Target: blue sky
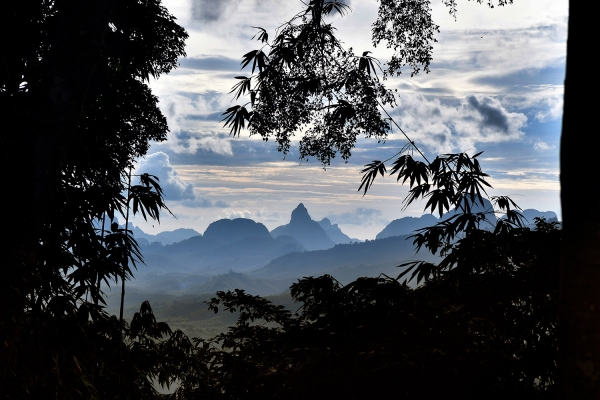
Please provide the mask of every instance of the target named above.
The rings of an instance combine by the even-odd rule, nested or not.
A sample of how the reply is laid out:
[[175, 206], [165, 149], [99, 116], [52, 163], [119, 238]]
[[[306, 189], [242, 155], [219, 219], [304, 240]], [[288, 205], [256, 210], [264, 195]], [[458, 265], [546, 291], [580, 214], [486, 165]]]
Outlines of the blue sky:
[[[247, 217], [263, 223], [270, 229], [289, 222], [290, 212], [302, 201], [314, 219], [329, 218], [351, 237], [371, 239], [393, 219], [421, 215], [423, 204], [400, 210], [407, 188], [389, 178], [379, 179], [365, 197], [358, 190], [362, 165], [376, 159], [385, 159], [396, 153], [405, 143], [398, 133], [391, 134], [384, 144], [362, 138], [349, 162], [337, 159], [325, 171], [317, 161], [300, 162], [294, 149], [284, 158], [271, 141], [265, 142], [244, 132], [234, 139], [219, 121], [224, 110], [237, 103], [229, 93], [239, 71], [241, 56], [256, 47], [254, 26], [262, 26], [273, 36], [275, 29], [303, 6], [296, 0], [170, 0], [163, 2], [190, 34], [186, 49], [188, 57], [181, 60], [179, 69], [150, 83], [170, 126], [169, 141], [152, 145], [145, 159], [140, 160], [139, 170], [159, 175], [167, 195], [167, 203], [178, 219], [165, 215], [158, 226], [135, 220], [136, 225], [151, 233], [183, 227], [203, 232], [210, 223], [221, 218]], [[482, 168], [491, 175], [492, 195], [511, 195], [523, 207], [555, 212], [560, 216], [558, 161], [567, 34], [568, 0], [515, 0], [513, 5], [491, 9], [474, 1], [459, 0], [456, 22], [440, 0], [432, 3], [434, 22], [440, 25], [430, 74], [422, 73], [412, 78], [407, 74], [387, 80], [386, 87], [399, 90], [398, 106], [389, 112], [408, 135], [431, 157], [443, 152], [482, 151]], [[370, 38], [370, 24], [376, 19], [377, 0], [350, 0], [352, 12], [349, 16], [332, 18], [340, 39], [357, 53], [369, 50], [383, 62], [390, 54], [384, 45], [373, 49]]]

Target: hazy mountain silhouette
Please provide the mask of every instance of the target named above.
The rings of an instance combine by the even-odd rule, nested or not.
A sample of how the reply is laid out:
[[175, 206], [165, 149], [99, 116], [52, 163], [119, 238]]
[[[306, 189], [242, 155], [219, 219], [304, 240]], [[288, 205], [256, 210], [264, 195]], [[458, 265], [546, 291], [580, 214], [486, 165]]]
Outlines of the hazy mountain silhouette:
[[200, 294], [215, 293], [218, 291], [223, 291], [241, 289], [254, 295], [267, 295], [280, 293], [285, 290], [288, 286], [270, 282], [269, 280], [251, 277], [247, 274], [230, 271], [229, 273], [211, 277], [209, 281], [191, 288], [190, 293]]
[[277, 236], [287, 235], [292, 237], [299, 241], [307, 250], [318, 250], [331, 248], [335, 245], [334, 241], [330, 238], [318, 222], [312, 220], [307, 210], [301, 202], [293, 211], [291, 215], [291, 219], [289, 224], [280, 226], [271, 231], [271, 235], [276, 238]]
[[[376, 235], [376, 239], [382, 239], [387, 237], [412, 234], [419, 229], [435, 225], [437, 223], [452, 217], [453, 216], [462, 211], [460, 210], [453, 209], [444, 214], [438, 219], [434, 214], [425, 214], [420, 217], [405, 217], [394, 220], [383, 229], [380, 233]], [[483, 205], [477, 204], [471, 206], [471, 212], [475, 213], [486, 212], [494, 209], [492, 205], [487, 199], [483, 200]], [[497, 219], [498, 218], [494, 215], [487, 214], [486, 217], [491, 223], [483, 221], [479, 227], [482, 229], [492, 230], [495, 226]]]
[[[522, 213], [526, 219], [524, 222], [525, 225], [531, 228], [535, 227], [535, 223], [534, 218], [545, 218], [547, 222], [558, 222], [557, 214], [552, 211], [539, 211], [535, 209], [527, 209], [522, 211]], [[501, 218], [505, 218], [504, 216]]]
[[[279, 239], [273, 238], [264, 225], [248, 219], [238, 218], [233, 220], [224, 219], [211, 223], [202, 236], [196, 236], [180, 242], [165, 246], [150, 246], [142, 249], [146, 264], [150, 268], [158, 268], [168, 272], [191, 272], [212, 275], [228, 272], [229, 270], [240, 271], [245, 271], [262, 267], [272, 259], [291, 252], [305, 250], [294, 238], [286, 237]], [[177, 270], [170, 267], [176, 264]]]
[[431, 214], [425, 214], [420, 217], [405, 217], [394, 220], [384, 228], [381, 232], [376, 235], [376, 239], [383, 239], [388, 237], [413, 234], [415, 230], [434, 225], [440, 220]]
[[[139, 266], [135, 281], [130, 282], [131, 287], [143, 292], [176, 295], [213, 293], [218, 290], [243, 289], [252, 294], [265, 295], [281, 292], [298, 279], [307, 276], [318, 276], [329, 273], [344, 284], [362, 276], [377, 276], [382, 273], [395, 277], [402, 271], [394, 267], [409, 260], [437, 261], [436, 257], [425, 251], [416, 254], [411, 240], [405, 239], [417, 229], [433, 225], [441, 220], [434, 215], [426, 214], [419, 218], [407, 217], [393, 221], [377, 235], [378, 239], [361, 243], [333, 245], [334, 241], [354, 241], [326, 218], [318, 222], [312, 220], [304, 206], [300, 204], [292, 213], [290, 223], [275, 229], [270, 233], [264, 225], [249, 219], [224, 219], [211, 223], [204, 233], [173, 244], [164, 246], [157, 242], [141, 247], [147, 266]], [[534, 217], [544, 217], [548, 220], [556, 220], [556, 213], [529, 209], [522, 212], [531, 225]], [[484, 206], [473, 207], [474, 213], [488, 210], [491, 206], [488, 201]], [[457, 212], [452, 210], [441, 217], [447, 219]], [[305, 250], [326, 246], [330, 248], [311, 251]]]
[[[475, 214], [476, 213], [483, 213], [495, 210], [492, 204], [489, 200], [483, 198], [483, 206], [478, 202], [471, 205], [471, 212]], [[484, 221], [481, 222], [479, 227], [480, 229], [491, 230], [495, 229], [497, 218], [494, 214], [486, 214], [486, 219], [490, 222]], [[442, 215], [440, 221], [446, 220], [451, 217], [459, 213], [464, 212], [455, 208]]]
[[258, 223], [250, 219], [240, 218], [234, 219], [221, 219], [210, 224], [205, 231], [203, 236], [207, 239], [211, 239], [227, 243], [233, 243], [248, 238], [270, 238], [271, 236], [267, 228], [262, 223]]
[[[156, 235], [145, 233], [141, 228], [134, 226], [132, 222], [128, 222], [128, 229], [132, 231], [134, 237], [140, 246], [145, 246], [152, 243], [158, 242], [164, 245], [171, 244], [182, 241], [195, 236], [199, 236], [201, 234], [193, 229], [181, 228], [171, 231], [165, 231], [161, 232]], [[109, 232], [111, 228], [111, 222], [107, 219], [104, 224], [105, 231]], [[96, 224], [96, 228], [100, 229], [103, 224]], [[124, 224], [119, 226], [119, 228], [125, 228]]]
[[362, 240], [356, 239], [351, 238], [342, 232], [338, 225], [339, 224], [332, 224], [328, 218], [324, 218], [317, 223], [322, 227], [325, 232], [335, 244], [342, 244], [354, 242], [362, 242]]
[[331, 249], [287, 254], [273, 260], [264, 267], [247, 273], [252, 277], [276, 280], [293, 280], [306, 276], [318, 276], [328, 273], [341, 280], [348, 281], [360, 276], [376, 276], [382, 273], [390, 273], [400, 271], [394, 267], [406, 260], [418, 260], [431, 261], [439, 259], [424, 250], [415, 255], [415, 249], [410, 239], [406, 241], [407, 235], [402, 235], [383, 239], [350, 244], [339, 244]]
[[199, 236], [201, 234], [196, 231], [192, 229], [182, 228], [171, 231], [167, 231], [161, 232], [156, 235], [149, 235], [142, 232], [140, 228], [136, 227], [136, 230], [134, 230], [134, 237], [138, 238], [136, 237], [136, 231], [145, 235], [145, 237], [150, 243], [155, 242], [159, 242], [164, 245], [166, 245], [182, 241], [195, 236]]

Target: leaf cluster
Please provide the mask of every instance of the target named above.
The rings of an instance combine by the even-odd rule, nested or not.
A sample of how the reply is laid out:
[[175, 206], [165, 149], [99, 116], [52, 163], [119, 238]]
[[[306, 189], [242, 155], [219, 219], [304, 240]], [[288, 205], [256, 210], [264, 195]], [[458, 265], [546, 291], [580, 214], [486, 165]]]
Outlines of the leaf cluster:
[[[520, 208], [509, 196], [488, 196], [486, 189], [493, 188], [486, 179], [490, 176], [482, 171], [478, 158], [482, 152], [472, 155], [465, 153], [444, 154], [436, 157], [432, 162], [415, 160], [411, 151], [415, 145], [411, 142], [398, 153], [389, 172], [390, 176], [396, 175], [396, 182], [409, 183], [409, 191], [403, 202], [403, 210], [416, 201], [425, 200], [424, 212], [438, 213], [444, 219], [434, 226], [421, 229], [411, 236], [418, 251], [423, 245], [434, 254], [439, 250], [445, 253], [459, 234], [467, 235], [480, 228], [482, 224], [495, 225], [494, 234], [507, 234], [511, 229], [523, 227], [524, 216], [520, 213]], [[385, 165], [385, 161], [376, 160], [366, 165], [362, 171], [363, 175], [358, 191], [362, 190], [365, 195], [378, 175], [384, 176], [387, 170]], [[491, 200], [492, 207], [485, 210], [484, 198]], [[496, 221], [495, 213], [505, 214], [505, 218]]]
[[334, 12], [344, 15], [350, 8], [340, 1], [313, 0], [307, 3], [305, 9], [289, 21], [279, 27], [274, 38], [269, 43], [269, 36], [262, 27], [255, 36], [261, 44], [260, 48], [247, 53], [242, 57], [241, 68], [250, 68], [251, 76], [237, 76], [238, 82], [231, 91], [236, 99], [249, 96], [249, 103], [233, 106], [223, 112], [225, 125], [235, 137], [247, 126], [251, 135], [258, 134], [266, 141], [273, 137], [278, 145], [278, 150], [286, 154], [290, 149], [292, 137], [301, 132], [302, 136], [299, 143], [300, 159], [315, 157], [324, 165], [328, 165], [338, 152], [344, 160], [348, 159], [359, 135], [385, 140], [389, 127], [388, 123], [383, 119], [378, 108], [380, 104], [395, 105], [395, 100], [392, 92], [385, 89], [377, 74], [381, 68], [377, 60], [370, 56], [368, 50], [358, 57], [351, 49], [345, 49], [335, 35], [335, 29], [325, 18]]

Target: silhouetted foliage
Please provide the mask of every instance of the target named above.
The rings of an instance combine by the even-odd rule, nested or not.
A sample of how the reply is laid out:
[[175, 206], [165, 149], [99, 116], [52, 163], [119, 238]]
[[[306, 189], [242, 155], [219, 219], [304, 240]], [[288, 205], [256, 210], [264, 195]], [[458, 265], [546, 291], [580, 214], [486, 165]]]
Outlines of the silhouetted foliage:
[[[237, 76], [238, 81], [231, 89], [235, 99], [250, 97], [247, 103], [230, 107], [223, 113], [225, 125], [235, 137], [247, 126], [251, 135], [259, 134], [265, 141], [274, 138], [278, 145], [278, 150], [285, 154], [289, 151], [292, 137], [300, 132], [299, 151], [301, 159], [315, 158], [327, 166], [338, 153], [347, 161], [360, 134], [384, 142], [390, 129], [390, 120], [385, 115], [384, 106], [394, 107], [396, 103], [394, 92], [385, 88], [382, 81], [389, 75], [398, 75], [402, 66], [409, 65], [413, 70], [410, 75], [418, 73], [421, 67], [428, 73], [432, 54], [434, 35], [439, 29], [431, 20], [431, 7], [429, 1], [380, 0], [378, 17], [373, 25], [372, 36], [374, 46], [382, 42], [394, 50], [393, 58], [383, 66], [367, 50], [358, 55], [351, 49], [345, 49], [335, 35], [335, 28], [327, 19], [330, 15], [346, 15], [351, 8], [341, 0], [311, 0], [305, 3], [305, 8], [277, 29], [275, 37], [270, 41], [266, 29], [255, 27], [259, 31], [254, 37], [262, 46], [243, 55], [241, 68], [251, 67], [251, 76]], [[456, 14], [456, 0], [445, 0], [451, 14]], [[513, 0], [498, 0], [498, 5], [511, 4]], [[493, 8], [495, 1], [489, 0], [488, 5]]]
[[276, 399], [337, 398], [481, 398], [504, 399], [511, 395], [520, 398], [550, 398], [556, 377], [558, 262], [559, 232], [553, 224], [538, 219], [537, 229], [519, 228], [508, 234], [498, 235], [488, 231], [476, 230], [456, 243], [442, 264], [453, 265], [445, 272], [428, 274], [423, 285], [415, 289], [390, 277], [360, 278], [344, 287], [329, 275], [304, 278], [292, 286], [291, 294], [301, 307], [294, 313], [243, 291], [219, 292], [209, 303], [210, 309], [240, 313], [237, 324], [227, 332], [209, 340], [195, 340], [196, 365], [183, 376], [175, 398], [185, 399], [198, 398], [223, 399], [254, 398]]
[[142, 256], [130, 232], [115, 225], [110, 231], [104, 230], [104, 220], [126, 215], [131, 204], [133, 212], [158, 220], [160, 210], [166, 208], [157, 178], [147, 174], [139, 175], [140, 184], [130, 187], [128, 178], [135, 159], [146, 154], [151, 142], [166, 140], [167, 125], [147, 84], [150, 77], [158, 77], [176, 67], [178, 57], [184, 54], [185, 31], [158, 1], [26, 1], [2, 4], [2, 64], [0, 76], [0, 108], [15, 130], [1, 135], [3, 171], [11, 171], [6, 182], [15, 197], [12, 208], [5, 214], [12, 233], [3, 241], [4, 273], [0, 289], [2, 294], [0, 391], [8, 398], [150, 398], [156, 394], [149, 380], [169, 373], [156, 369], [166, 362], [164, 347], [177, 339], [163, 326], [151, 321], [149, 305], [144, 305], [130, 327], [104, 312], [100, 281], [109, 284], [118, 276], [126, 279]]

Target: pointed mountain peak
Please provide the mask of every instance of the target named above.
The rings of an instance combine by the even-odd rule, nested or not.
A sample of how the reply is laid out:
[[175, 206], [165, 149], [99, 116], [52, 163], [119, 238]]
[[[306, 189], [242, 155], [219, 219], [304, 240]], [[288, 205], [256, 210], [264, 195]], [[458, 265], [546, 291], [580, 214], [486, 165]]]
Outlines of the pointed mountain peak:
[[307, 210], [304, 205], [301, 203], [292, 211], [291, 218], [291, 223], [298, 222], [306, 221], [310, 221], [312, 220]]

